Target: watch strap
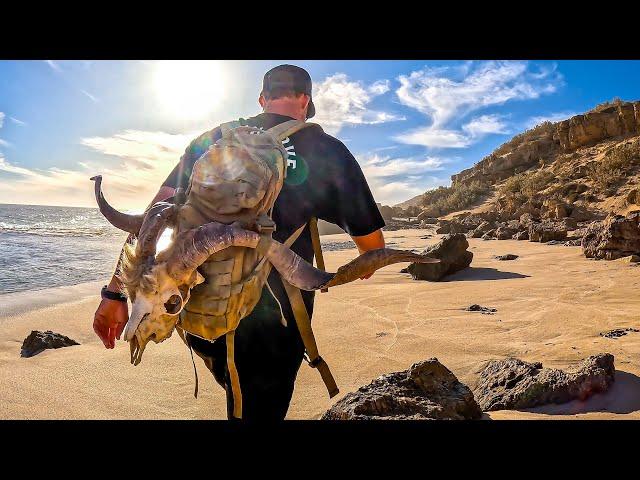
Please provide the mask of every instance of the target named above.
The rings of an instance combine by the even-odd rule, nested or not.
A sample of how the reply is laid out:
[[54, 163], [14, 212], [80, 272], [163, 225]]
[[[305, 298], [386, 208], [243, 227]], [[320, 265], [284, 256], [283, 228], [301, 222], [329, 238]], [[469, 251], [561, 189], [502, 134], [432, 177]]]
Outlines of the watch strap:
[[127, 301], [127, 297], [123, 294], [118, 292], [114, 292], [107, 290], [107, 285], [106, 285], [102, 287], [101, 292], [101, 296], [103, 299], [107, 299], [120, 301], [125, 302]]

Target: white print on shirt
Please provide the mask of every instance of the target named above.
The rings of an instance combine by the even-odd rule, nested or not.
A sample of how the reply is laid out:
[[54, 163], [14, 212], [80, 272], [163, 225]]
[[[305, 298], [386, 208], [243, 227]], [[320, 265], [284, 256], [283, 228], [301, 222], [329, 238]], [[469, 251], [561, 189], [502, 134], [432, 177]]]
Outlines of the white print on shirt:
[[[287, 163], [287, 168], [296, 169], [297, 163], [296, 153], [295, 150], [295, 146], [292, 144], [288, 146], [287, 145], [290, 141], [290, 137], [286, 137], [282, 142], [288, 154]], [[264, 131], [264, 127], [259, 127], [260, 131]], [[256, 131], [251, 133], [257, 133]]]
[[290, 141], [290, 137], [286, 137], [282, 142], [288, 154], [287, 165], [287, 167], [292, 167], [290, 168], [295, 169], [297, 164], [296, 154], [295, 150], [295, 146], [292, 144], [288, 146], [287, 145]]

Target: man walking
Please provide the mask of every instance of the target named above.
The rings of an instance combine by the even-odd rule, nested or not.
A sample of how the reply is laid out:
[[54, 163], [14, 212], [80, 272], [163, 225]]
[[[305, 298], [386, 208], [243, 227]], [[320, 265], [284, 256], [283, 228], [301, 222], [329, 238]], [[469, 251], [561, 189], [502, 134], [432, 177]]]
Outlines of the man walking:
[[[288, 238], [300, 225], [305, 224], [313, 217], [338, 225], [352, 237], [361, 253], [385, 247], [381, 229], [384, 223], [365, 178], [356, 160], [343, 143], [324, 132], [319, 126], [313, 125], [298, 131], [282, 141], [288, 153], [286, 180], [274, 206], [273, 217], [277, 228], [272, 237], [281, 242]], [[285, 289], [277, 272], [272, 270], [257, 306], [240, 324], [235, 333], [235, 359], [242, 390], [243, 420], [272, 420], [285, 418], [293, 392], [296, 375], [304, 356], [304, 348]], [[259, 100], [263, 113], [247, 119], [241, 119], [241, 124], [266, 129], [293, 119], [305, 121], [315, 115], [311, 78], [304, 69], [291, 65], [279, 65], [265, 74]], [[94, 329], [107, 348], [113, 348], [128, 319], [127, 303], [120, 293], [121, 283], [115, 274], [103, 294], [103, 299], [95, 314]], [[176, 166], [164, 182], [151, 204], [172, 197], [178, 187], [187, 188], [194, 162], [221, 137], [220, 128], [216, 127], [193, 140]], [[185, 333], [191, 345], [226, 391], [228, 417], [232, 418], [233, 400], [226, 360], [226, 346], [224, 337], [212, 342]], [[308, 225], [292, 246], [293, 250], [311, 264], [314, 255], [310, 231]], [[310, 316], [313, 311], [314, 292], [303, 291], [302, 296]]]

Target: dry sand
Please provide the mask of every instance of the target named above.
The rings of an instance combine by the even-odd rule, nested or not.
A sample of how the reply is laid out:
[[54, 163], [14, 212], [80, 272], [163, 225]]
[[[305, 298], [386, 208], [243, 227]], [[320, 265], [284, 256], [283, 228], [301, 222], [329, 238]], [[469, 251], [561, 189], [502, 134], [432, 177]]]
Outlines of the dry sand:
[[[404, 264], [392, 265], [376, 273], [371, 279], [331, 289], [329, 293], [317, 294], [314, 329], [322, 355], [330, 365], [342, 393], [331, 401], [318, 374], [304, 364], [300, 370], [288, 419], [316, 419], [336, 400], [384, 373], [405, 369], [417, 361], [435, 356], [469, 386], [474, 384], [477, 370], [488, 360], [512, 356], [558, 368], [569, 366], [592, 354], [607, 352], [614, 354], [618, 374], [611, 391], [584, 401], [529, 410], [491, 412], [487, 417], [494, 419], [596, 418], [601, 419], [640, 418], [640, 332], [615, 339], [602, 338], [598, 333], [615, 328], [638, 327], [640, 267], [627, 263], [586, 260], [578, 247], [552, 246], [526, 242], [469, 240], [474, 256], [472, 267], [437, 283], [413, 281], [409, 275], [398, 273]], [[200, 379], [199, 399], [193, 397], [194, 378], [189, 352], [176, 334], [164, 343], [147, 347], [143, 362], [137, 367], [130, 366], [128, 344], [119, 341], [114, 350], [105, 350], [91, 328], [101, 282], [60, 289], [0, 296], [0, 419], [225, 419], [224, 393], [197, 357], [196, 361]], [[19, 357], [22, 340], [34, 329], [50, 329], [75, 339], [82, 345], [44, 352], [27, 359]], [[427, 230], [400, 230], [385, 233], [391, 247], [421, 249], [439, 238], [419, 239]], [[357, 255], [355, 250], [326, 252], [326, 265], [331, 271]], [[475, 303], [499, 309], [495, 316], [465, 311], [461, 309]], [[516, 261], [496, 261], [492, 256], [509, 253], [520, 255]], [[347, 235], [331, 235], [322, 238], [346, 242]]]

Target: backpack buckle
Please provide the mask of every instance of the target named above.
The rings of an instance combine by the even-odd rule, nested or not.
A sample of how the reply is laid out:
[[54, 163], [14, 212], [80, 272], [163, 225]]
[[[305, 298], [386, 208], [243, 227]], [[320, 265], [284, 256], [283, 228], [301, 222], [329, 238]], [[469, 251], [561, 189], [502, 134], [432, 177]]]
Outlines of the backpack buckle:
[[310, 359], [307, 352], [305, 351], [304, 355], [304, 359], [308, 364], [311, 368], [317, 368], [318, 365], [324, 362], [323, 357], [319, 356], [313, 360]]
[[276, 224], [272, 219], [265, 215], [261, 215], [256, 221], [257, 232], [260, 234], [271, 234], [276, 231]]

